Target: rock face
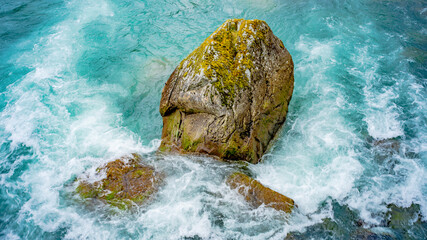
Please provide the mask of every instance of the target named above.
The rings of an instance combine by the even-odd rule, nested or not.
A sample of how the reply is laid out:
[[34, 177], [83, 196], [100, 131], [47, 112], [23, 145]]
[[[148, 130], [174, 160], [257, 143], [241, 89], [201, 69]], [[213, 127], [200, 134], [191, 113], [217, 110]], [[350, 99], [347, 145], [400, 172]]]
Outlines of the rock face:
[[134, 204], [143, 204], [150, 196], [156, 192], [161, 180], [161, 174], [158, 173], [151, 167], [140, 164], [141, 158], [134, 153], [133, 158], [124, 157], [108, 163], [103, 167], [97, 169], [97, 175], [104, 176], [100, 181], [90, 182], [87, 180], [81, 180], [76, 190], [82, 198], [95, 198], [114, 206], [121, 208], [127, 208]]
[[160, 112], [163, 118], [163, 126], [161, 151], [178, 151], [182, 153], [193, 152], [215, 155], [224, 159], [237, 160], [245, 160], [253, 163], [257, 163], [267, 148], [269, 144], [285, 120], [289, 102], [291, 98], [294, 83], [292, 58], [280, 39], [273, 34], [266, 22], [259, 20], [251, 20], [236, 19], [228, 20], [223, 24], [184, 60], [180, 64], [171, 75], [163, 89], [160, 107]]
[[242, 173], [237, 172], [229, 176], [226, 182], [232, 189], [237, 189], [240, 194], [244, 196], [247, 202], [251, 203], [254, 207], [258, 207], [263, 204], [269, 207], [289, 213], [290, 213], [295, 205], [293, 200], [271, 189], [264, 186], [259, 182]]

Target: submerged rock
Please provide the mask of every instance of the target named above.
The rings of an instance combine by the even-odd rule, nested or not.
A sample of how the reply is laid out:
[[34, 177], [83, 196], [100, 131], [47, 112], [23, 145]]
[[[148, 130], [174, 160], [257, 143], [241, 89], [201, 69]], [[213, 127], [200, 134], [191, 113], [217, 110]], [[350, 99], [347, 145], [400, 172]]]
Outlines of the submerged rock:
[[141, 158], [137, 155], [133, 153], [133, 157], [124, 157], [111, 162], [102, 167], [97, 169], [97, 175], [103, 179], [93, 182], [81, 179], [76, 191], [83, 198], [91, 198], [98, 199], [108, 204], [122, 208], [126, 208], [134, 204], [141, 204], [145, 202], [156, 192], [161, 180], [161, 174], [157, 173], [152, 167], [140, 164]]
[[387, 226], [394, 230], [399, 239], [415, 239], [419, 236], [425, 236], [427, 228], [427, 222], [423, 218], [420, 205], [412, 203], [409, 207], [400, 207], [394, 204], [390, 204], [387, 206], [389, 210], [386, 214]]
[[226, 182], [232, 189], [236, 189], [241, 195], [245, 197], [245, 200], [251, 204], [255, 207], [259, 207], [260, 205], [264, 204], [269, 207], [289, 213], [291, 212], [295, 205], [293, 200], [269, 188], [262, 185], [259, 181], [255, 180], [248, 176], [242, 173], [237, 172], [229, 176]]
[[421, 220], [420, 207], [420, 206], [416, 204], [412, 204], [411, 206], [407, 208], [399, 207], [394, 204], [390, 204], [387, 206], [389, 210], [386, 215], [386, 219], [388, 220], [387, 225], [394, 229], [405, 229], [417, 222]]
[[299, 230], [290, 232], [285, 239], [312, 239], [315, 235], [317, 239], [350, 239], [350, 236], [354, 235], [354, 232], [361, 228], [363, 221], [359, 217], [356, 211], [352, 209], [347, 205], [342, 205], [335, 200], [331, 201], [327, 200], [322, 202], [318, 209], [328, 209], [332, 208], [331, 216], [322, 219], [321, 222], [316, 223], [313, 225], [305, 227], [303, 231]]
[[392, 232], [386, 230], [388, 229], [369, 229], [361, 228], [359, 229], [358, 229], [350, 235], [350, 239], [353, 240], [395, 240], [395, 238]]
[[181, 63], [170, 76], [163, 90], [160, 106], [160, 112], [163, 118], [162, 142], [160, 147], [160, 151], [178, 151], [183, 153], [194, 152], [214, 155], [224, 159], [236, 160], [245, 160], [256, 164], [267, 149], [271, 141], [285, 120], [294, 85], [293, 68], [293, 62], [291, 56], [284, 46], [281, 40], [274, 35], [266, 22], [259, 20], [232, 19], [225, 22]]

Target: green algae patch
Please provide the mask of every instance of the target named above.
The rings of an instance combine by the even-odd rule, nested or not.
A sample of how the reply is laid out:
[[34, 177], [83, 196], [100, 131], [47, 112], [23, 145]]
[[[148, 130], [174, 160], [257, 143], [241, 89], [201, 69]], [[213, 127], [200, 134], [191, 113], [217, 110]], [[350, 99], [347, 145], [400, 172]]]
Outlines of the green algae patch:
[[79, 185], [77, 186], [76, 191], [83, 199], [98, 199], [112, 206], [114, 206], [120, 209], [126, 209], [135, 204], [139, 205], [146, 202], [157, 190], [161, 180], [161, 174], [158, 174], [152, 167], [140, 164], [141, 158], [134, 153], [132, 157], [124, 157], [108, 163], [104, 166], [97, 169], [97, 173], [100, 175], [107, 175], [103, 179], [93, 182], [80, 179]]
[[99, 192], [100, 188], [96, 186], [93, 185], [95, 184], [91, 184], [85, 181], [84, 181], [80, 183], [76, 189], [76, 192], [83, 198], [93, 198], [97, 196]]
[[258, 207], [264, 204], [265, 206], [289, 213], [291, 212], [295, 205], [293, 200], [263, 185], [258, 181], [240, 172], [237, 172], [232, 174], [227, 178], [226, 182], [228, 186], [233, 189], [237, 189], [238, 193], [244, 197], [246, 201], [253, 205], [254, 207]]
[[184, 134], [183, 133], [182, 142], [182, 146], [184, 150], [188, 152], [192, 152], [196, 150], [199, 144], [202, 143], [202, 140], [193, 140], [190, 135]]
[[181, 126], [182, 119], [180, 111], [175, 111], [170, 115], [166, 117], [163, 118], [163, 122], [162, 139], [164, 139], [165, 140], [161, 142], [159, 149], [161, 152], [167, 152], [172, 151], [173, 147], [172, 146], [174, 142], [178, 141], [181, 137], [182, 133], [181, 128], [180, 130]]

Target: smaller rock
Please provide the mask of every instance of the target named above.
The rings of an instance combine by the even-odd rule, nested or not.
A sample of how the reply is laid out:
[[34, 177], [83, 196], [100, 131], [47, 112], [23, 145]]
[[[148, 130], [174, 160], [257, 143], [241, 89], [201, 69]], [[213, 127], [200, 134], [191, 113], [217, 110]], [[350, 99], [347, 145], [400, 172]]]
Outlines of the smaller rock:
[[105, 175], [105, 177], [98, 181], [92, 182], [83, 179], [79, 179], [80, 182], [75, 191], [83, 198], [91, 198], [98, 199], [104, 202], [122, 209], [128, 208], [135, 203], [139, 205], [145, 202], [156, 192], [161, 181], [161, 174], [157, 173], [152, 167], [140, 164], [141, 159], [139, 155], [133, 154], [132, 157], [123, 157], [114, 161], [110, 162], [104, 166], [97, 169], [96, 176], [101, 176]]
[[395, 238], [391, 235], [393, 234], [386, 231], [382, 231], [376, 230], [379, 232], [378, 233], [374, 231], [371, 229], [359, 228], [361, 229], [358, 229], [350, 235], [350, 239], [353, 240], [395, 240]]
[[[347, 232], [348, 231], [347, 226], [344, 227], [334, 219], [328, 218], [323, 218], [322, 222], [306, 227], [303, 232], [297, 231], [293, 231], [288, 233], [284, 240], [288, 240], [323, 239], [347, 239], [349, 235]], [[314, 239], [313, 236], [317, 236]]]
[[387, 206], [389, 210], [386, 215], [386, 219], [388, 220], [387, 225], [392, 228], [395, 229], [404, 230], [421, 220], [420, 206], [417, 204], [410, 204], [412, 205], [406, 208], [398, 206], [394, 204], [390, 204]]
[[399, 154], [401, 146], [401, 144], [399, 140], [395, 138], [391, 139], [374, 140], [371, 144], [373, 148], [374, 158], [378, 163], [382, 164], [386, 164], [390, 166], [390, 169], [393, 169], [392, 165], [393, 166], [397, 164], [397, 163], [393, 155]]
[[239, 194], [245, 197], [245, 200], [252, 204], [254, 207], [258, 207], [263, 204], [269, 207], [289, 213], [291, 212], [295, 205], [293, 200], [269, 188], [262, 185], [259, 181], [255, 180], [248, 176], [240, 172], [236, 172], [229, 176], [226, 182], [232, 189], [238, 189]]
[[386, 226], [393, 230], [396, 234], [398, 239], [416, 239], [420, 236], [426, 236], [427, 222], [423, 220], [423, 216], [421, 212], [421, 205], [413, 203], [408, 207], [402, 207], [395, 204], [391, 204], [387, 205], [388, 211], [385, 216], [387, 221]]

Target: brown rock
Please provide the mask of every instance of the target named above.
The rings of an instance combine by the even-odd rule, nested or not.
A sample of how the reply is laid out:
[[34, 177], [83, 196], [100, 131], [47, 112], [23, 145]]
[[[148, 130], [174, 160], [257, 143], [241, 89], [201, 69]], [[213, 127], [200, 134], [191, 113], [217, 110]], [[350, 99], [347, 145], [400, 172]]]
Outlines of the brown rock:
[[250, 203], [255, 207], [259, 207], [260, 205], [264, 204], [269, 207], [289, 213], [290, 213], [295, 205], [293, 200], [269, 188], [264, 186], [258, 181], [253, 179], [246, 175], [242, 173], [237, 172], [229, 176], [226, 182], [232, 189], [237, 189], [240, 194], [245, 197], [246, 201]]
[[183, 61], [178, 66], [167, 81], [163, 90], [160, 106], [160, 112], [163, 117], [163, 126], [161, 151], [178, 151], [184, 153], [194, 152], [215, 155], [223, 159], [238, 160], [245, 160], [256, 164], [267, 149], [270, 142], [285, 121], [289, 102], [291, 98], [294, 83], [292, 58], [280, 39], [273, 34], [266, 22], [259, 20], [232, 19], [227, 21], [223, 24]]
[[161, 180], [161, 175], [155, 171], [152, 167], [140, 164], [141, 158], [137, 155], [133, 153], [133, 157], [123, 157], [109, 163], [102, 167], [97, 169], [97, 175], [107, 175], [103, 179], [92, 183], [87, 180], [81, 179], [76, 191], [84, 198], [95, 198], [117, 207], [122, 208], [126, 208], [134, 204], [141, 204], [145, 202], [156, 192]]

